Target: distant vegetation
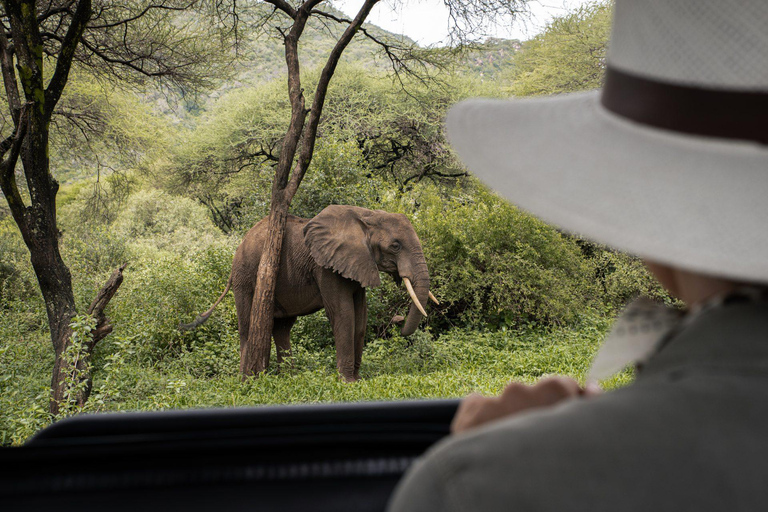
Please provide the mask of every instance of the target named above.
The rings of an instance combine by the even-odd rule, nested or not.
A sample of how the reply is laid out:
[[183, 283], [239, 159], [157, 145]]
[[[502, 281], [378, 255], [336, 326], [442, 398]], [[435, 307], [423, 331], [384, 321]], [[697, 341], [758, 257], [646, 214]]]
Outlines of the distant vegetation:
[[[409, 297], [389, 279], [368, 294], [370, 316], [360, 384], [344, 385], [336, 378], [332, 335], [323, 312], [300, 319], [293, 331], [294, 362], [278, 374], [274, 361], [267, 376], [239, 382], [237, 323], [231, 294], [205, 326], [186, 334], [176, 328], [208, 307], [225, 286], [235, 248], [246, 231], [267, 212], [275, 145], [289, 113], [278, 42], [262, 38], [249, 42], [248, 59], [208, 97], [189, 98], [105, 86], [76, 74], [62, 102], [92, 113], [87, 121], [100, 124], [99, 136], [87, 136], [64, 125], [53, 131], [52, 164], [63, 184], [58, 203], [64, 258], [72, 270], [77, 307], [83, 310], [115, 266], [128, 261], [124, 283], [107, 311], [115, 331], [96, 347], [93, 361], [94, 387], [86, 412], [340, 400], [378, 400], [461, 395], [471, 391], [496, 392], [511, 378], [530, 382], [547, 373], [565, 373], [582, 379], [591, 358], [618, 308], [638, 293], [670, 301], [637, 260], [560, 232], [501, 200], [467, 175], [445, 140], [442, 122], [449, 106], [464, 97], [547, 94], [598, 87], [609, 25], [609, 7], [597, 4], [553, 22], [542, 35], [523, 43], [493, 40], [473, 52], [443, 57], [449, 63], [428, 82], [392, 79], [384, 64], [375, 64], [365, 43], [348, 53], [332, 86], [312, 166], [292, 206], [292, 213], [309, 218], [329, 204], [352, 204], [407, 214], [421, 238], [432, 278], [432, 291], [441, 301], [413, 337], [403, 340], [390, 319], [406, 311]], [[51, 421], [47, 408], [52, 360], [45, 310], [22, 240], [3, 203], [0, 216], [0, 444], [18, 444]], [[306, 49], [323, 44], [323, 31], [317, 28]], [[606, 385], [625, 384], [631, 377], [624, 373]], [[318, 70], [305, 69], [308, 83]]]

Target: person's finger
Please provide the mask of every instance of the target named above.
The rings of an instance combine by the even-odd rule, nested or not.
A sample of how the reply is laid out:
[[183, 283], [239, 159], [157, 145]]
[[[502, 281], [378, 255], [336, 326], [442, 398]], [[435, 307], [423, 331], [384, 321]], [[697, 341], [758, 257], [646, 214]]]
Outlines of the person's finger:
[[450, 428], [452, 433], [457, 433], [470, 428], [475, 421], [483, 405], [489, 399], [478, 394], [474, 393], [469, 395], [462, 400], [452, 421]]
[[[451, 425], [451, 433], [458, 433], [466, 431], [489, 422], [515, 414], [520, 411], [553, 405], [563, 400], [586, 394], [575, 380], [567, 377], [554, 376], [545, 378], [532, 386], [516, 382], [509, 383], [498, 397], [486, 397], [476, 394], [469, 395], [461, 403]], [[594, 389], [590, 388], [590, 393], [595, 393]]]
[[575, 397], [581, 395], [582, 391], [578, 383], [573, 379], [566, 377], [550, 377], [543, 379], [533, 386], [532, 390], [535, 395], [536, 403], [541, 406], [554, 404], [567, 398]]
[[602, 394], [603, 392], [602, 388], [595, 382], [588, 382], [583, 389], [583, 395], [588, 396], [594, 396]]

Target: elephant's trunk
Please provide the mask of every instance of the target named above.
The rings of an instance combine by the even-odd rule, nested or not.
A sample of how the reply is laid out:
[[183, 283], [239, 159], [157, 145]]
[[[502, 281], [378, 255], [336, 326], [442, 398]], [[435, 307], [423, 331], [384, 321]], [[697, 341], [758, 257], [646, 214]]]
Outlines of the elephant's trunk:
[[412, 303], [401, 332], [402, 336], [409, 336], [415, 331], [420, 321], [424, 316], [420, 310], [426, 305], [429, 299], [429, 276], [426, 263], [422, 256], [421, 260], [413, 265], [413, 272], [405, 273], [401, 273], [401, 277], [405, 279], [409, 279], [415, 296], [420, 304], [421, 308], [415, 303]]

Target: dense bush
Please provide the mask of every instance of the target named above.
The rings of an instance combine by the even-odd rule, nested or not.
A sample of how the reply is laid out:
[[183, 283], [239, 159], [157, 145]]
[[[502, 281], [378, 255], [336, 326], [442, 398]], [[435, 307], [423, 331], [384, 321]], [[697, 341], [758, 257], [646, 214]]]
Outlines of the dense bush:
[[39, 294], [36, 280], [32, 271], [28, 252], [16, 227], [10, 218], [0, 219], [0, 311], [10, 308], [10, 304], [31, 299]]
[[597, 297], [590, 266], [573, 240], [540, 221], [484, 190], [456, 190], [447, 198], [425, 187], [424, 192], [418, 196], [419, 208], [412, 211], [413, 222], [422, 240], [430, 271], [434, 293], [444, 303], [433, 326], [443, 328], [457, 324], [469, 327], [497, 328], [532, 322], [557, 324], [569, 322], [596, 305]]
[[221, 239], [221, 234], [212, 223], [207, 211], [197, 202], [186, 197], [172, 196], [160, 190], [140, 190], [131, 196], [115, 221], [109, 228], [119, 237], [130, 242], [138, 250], [144, 249], [150, 246], [158, 250], [164, 250], [180, 254], [206, 247]]

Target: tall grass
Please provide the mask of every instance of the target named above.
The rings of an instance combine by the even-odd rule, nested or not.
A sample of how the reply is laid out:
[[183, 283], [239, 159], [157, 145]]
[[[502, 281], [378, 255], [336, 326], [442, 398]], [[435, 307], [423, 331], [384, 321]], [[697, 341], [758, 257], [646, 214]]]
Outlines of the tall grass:
[[[419, 331], [408, 340], [395, 334], [369, 341], [364, 351], [361, 381], [351, 384], [341, 382], [335, 370], [335, 352], [333, 347], [303, 335], [294, 338], [292, 362], [278, 369], [273, 355], [271, 370], [259, 377], [242, 381], [237, 373], [238, 339], [234, 332], [216, 343], [203, 340], [174, 348], [174, 356], [158, 360], [146, 357], [138, 337], [128, 338], [112, 337], [97, 348], [94, 360], [94, 392], [83, 412], [130, 411], [329, 402], [370, 401], [460, 397], [472, 392], [487, 394], [498, 393], [510, 380], [531, 383], [548, 374], [565, 374], [582, 381], [610, 321], [596, 317], [586, 317], [575, 327], [532, 327], [496, 332], [480, 332], [457, 329], [435, 337], [428, 331]], [[46, 414], [51, 356], [47, 340], [41, 332], [37, 337], [14, 344], [3, 344], [0, 352], [0, 444], [19, 444], [50, 422]], [[626, 372], [602, 384], [609, 389], [630, 382], [631, 375]]]

